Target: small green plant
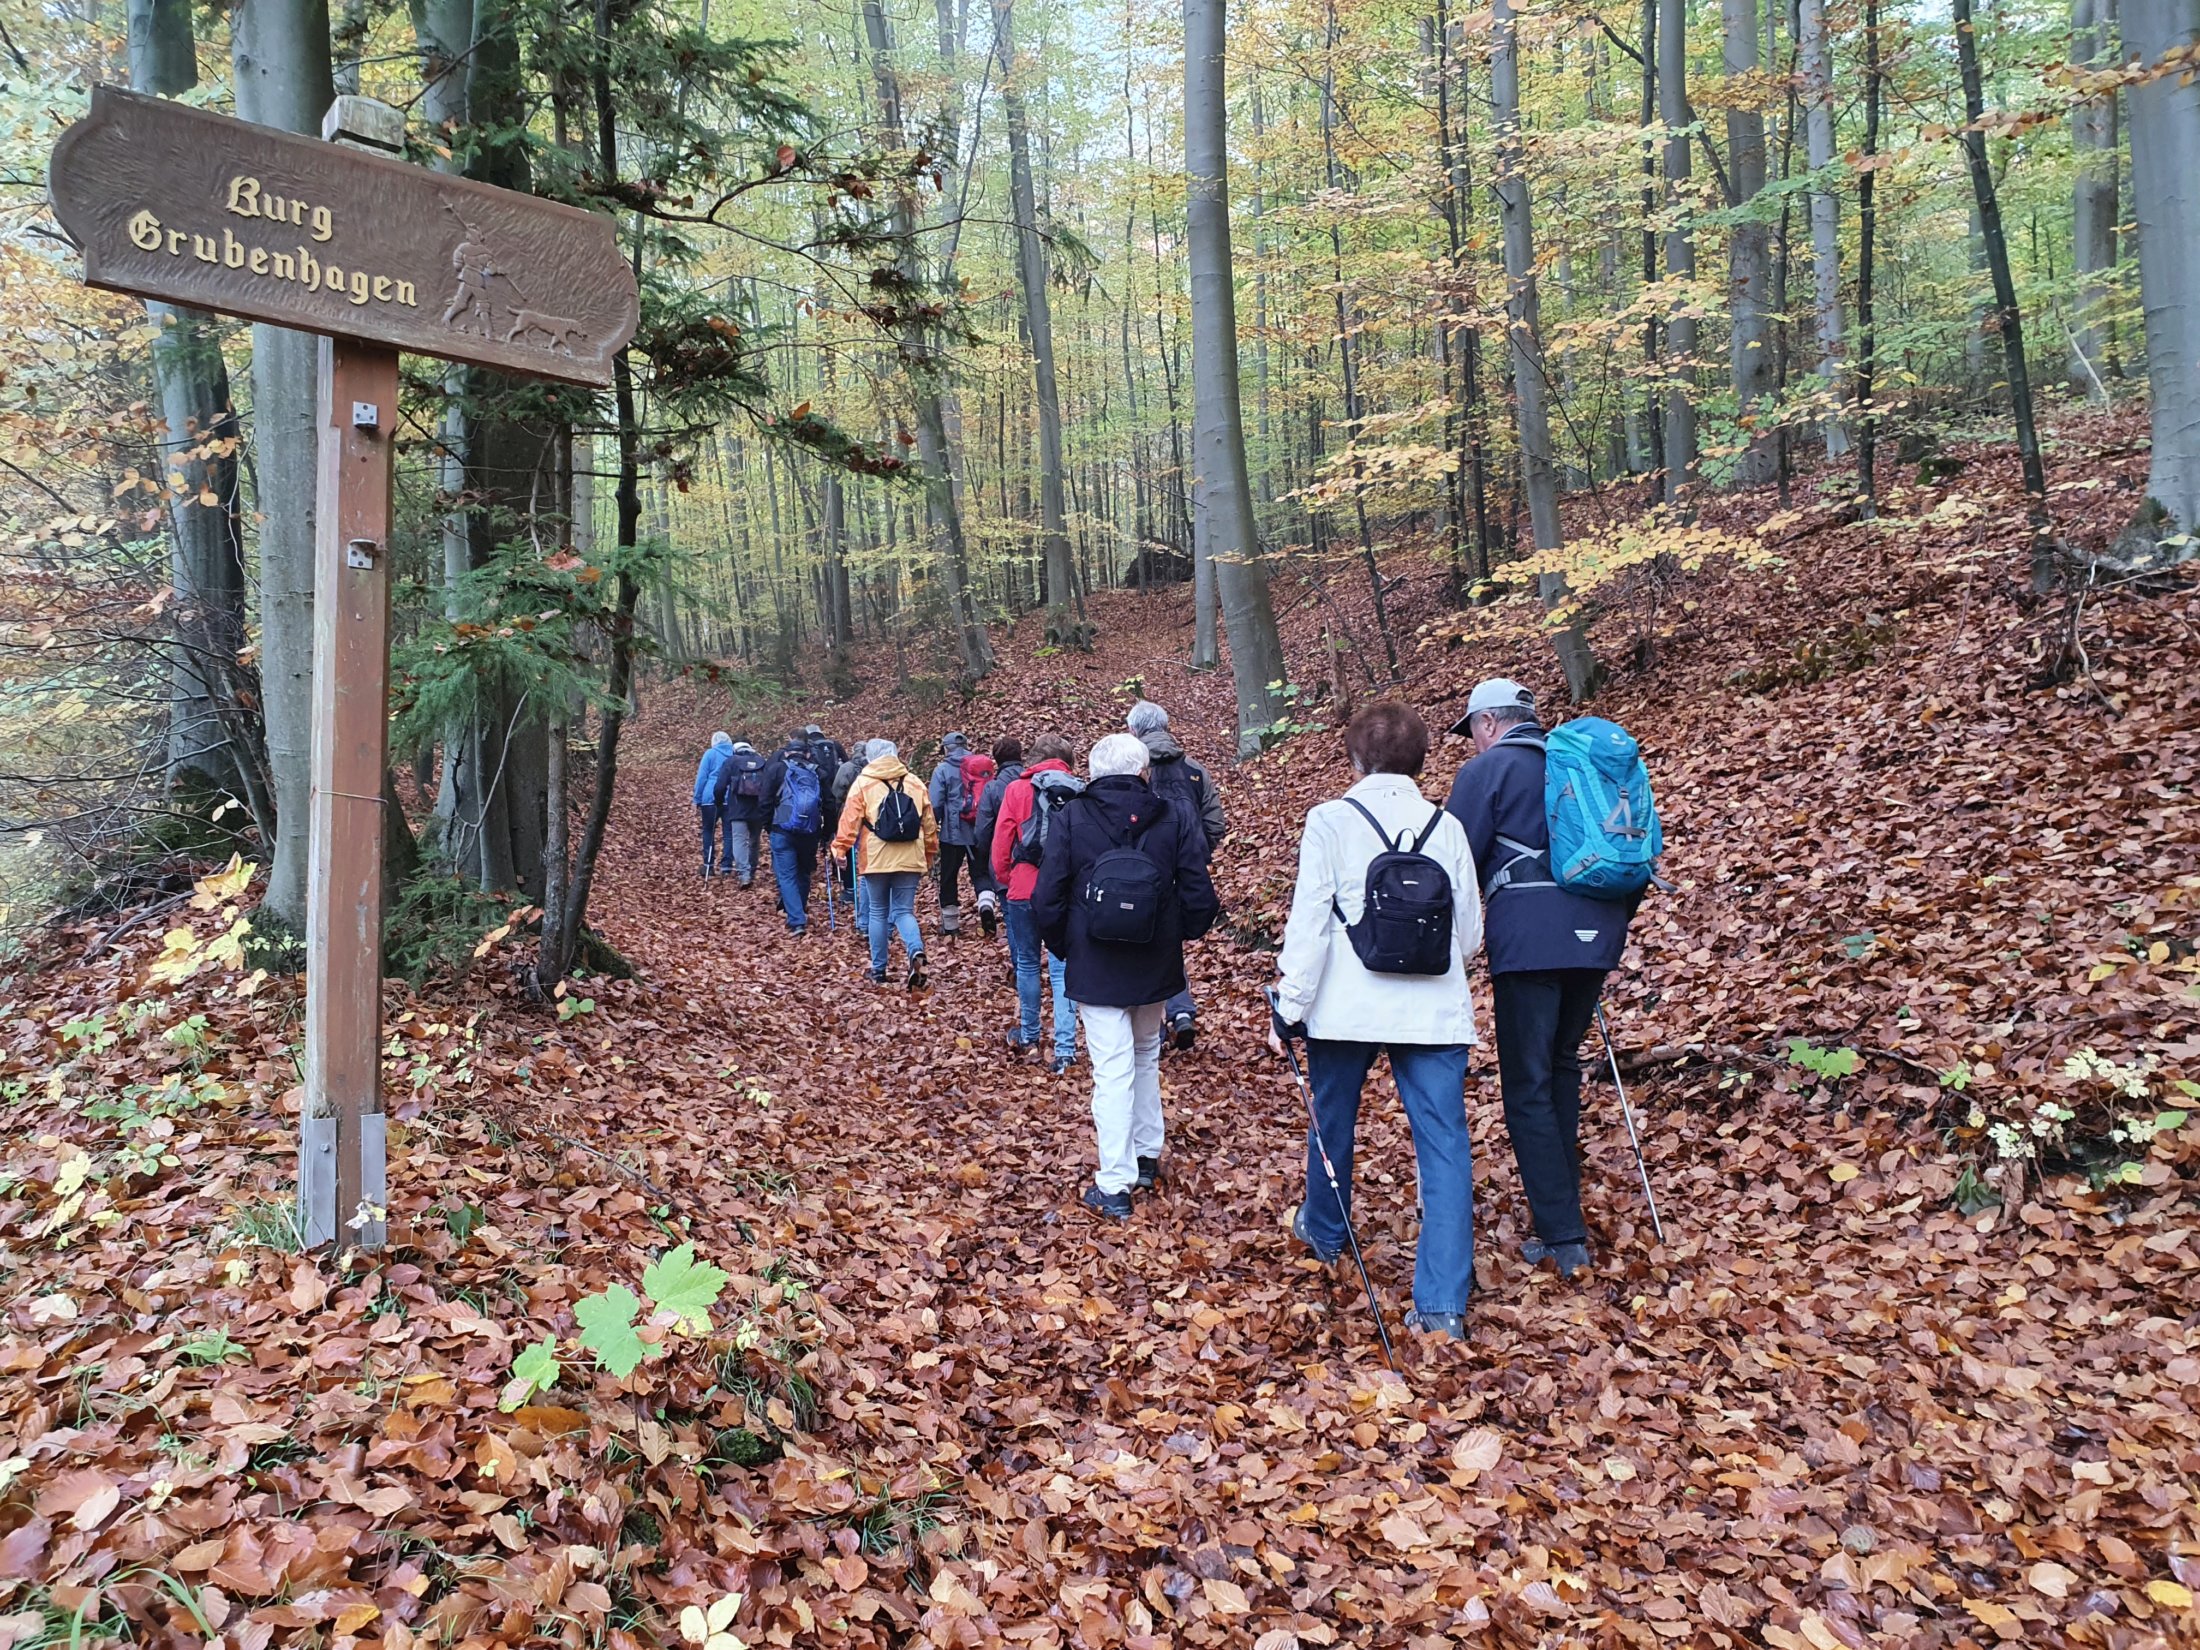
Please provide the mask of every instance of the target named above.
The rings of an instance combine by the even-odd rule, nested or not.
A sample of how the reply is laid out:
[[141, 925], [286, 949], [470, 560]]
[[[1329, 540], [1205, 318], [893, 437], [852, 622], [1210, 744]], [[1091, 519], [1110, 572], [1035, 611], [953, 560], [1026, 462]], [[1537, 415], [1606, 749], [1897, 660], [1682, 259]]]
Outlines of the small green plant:
[[1296, 714], [1303, 690], [1299, 684], [1279, 680], [1266, 684], [1270, 695], [1283, 700], [1287, 708], [1273, 721], [1257, 730], [1261, 744], [1264, 749], [1294, 735], [1324, 731], [1326, 723], [1300, 720]]
[[464, 1244], [487, 1223], [487, 1217], [479, 1206], [468, 1203], [444, 1209], [441, 1214], [446, 1228], [457, 1242]]
[[925, 1536], [942, 1525], [954, 1506], [954, 1496], [943, 1490], [928, 1490], [897, 1498], [890, 1489], [882, 1488], [874, 1499], [849, 1516], [848, 1521], [857, 1534], [861, 1551], [871, 1557], [884, 1557], [920, 1544]]
[[[697, 1260], [693, 1243], [683, 1243], [646, 1267], [641, 1280], [655, 1319], [676, 1332], [695, 1337], [707, 1335], [712, 1328], [709, 1311], [723, 1292], [730, 1275], [711, 1264]], [[613, 1284], [605, 1290], [581, 1297], [574, 1305], [580, 1347], [592, 1354], [599, 1367], [622, 1379], [634, 1372], [653, 1351], [638, 1331], [642, 1300], [623, 1284]], [[553, 1339], [526, 1348], [515, 1361], [503, 1394], [513, 1409], [557, 1380], [557, 1346]]]
[[565, 985], [561, 982], [558, 988], [557, 1017], [562, 1022], [569, 1022], [576, 1018], [594, 1013], [596, 1009], [594, 998], [579, 998], [565, 994]]
[[507, 1413], [518, 1410], [538, 1394], [549, 1390], [557, 1384], [561, 1371], [555, 1338], [546, 1338], [529, 1346], [513, 1361], [510, 1378], [503, 1388], [499, 1403], [499, 1409]]
[[2002, 1204], [2002, 1196], [1979, 1172], [1975, 1164], [1966, 1164], [1959, 1174], [1951, 1193], [1951, 1202], [1967, 1219]]
[[247, 1356], [247, 1349], [229, 1336], [225, 1329], [219, 1328], [184, 1341], [178, 1348], [178, 1355], [187, 1362], [201, 1367], [218, 1365]]
[[1958, 1061], [1955, 1065], [1939, 1074], [1939, 1083], [1941, 1087], [1959, 1094], [1966, 1092], [1975, 1079], [1974, 1070], [1968, 1061]]
[[1852, 1076], [1861, 1066], [1861, 1056], [1852, 1048], [1823, 1048], [1802, 1037], [1793, 1037], [1788, 1040], [1786, 1057], [1791, 1064], [1811, 1074], [1822, 1081], [1831, 1081]]

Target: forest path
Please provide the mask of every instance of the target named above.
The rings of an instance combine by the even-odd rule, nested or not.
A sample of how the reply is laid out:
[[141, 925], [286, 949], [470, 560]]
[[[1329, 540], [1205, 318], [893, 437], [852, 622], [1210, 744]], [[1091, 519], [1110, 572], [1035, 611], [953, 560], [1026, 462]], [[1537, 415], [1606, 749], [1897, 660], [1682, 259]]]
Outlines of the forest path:
[[2191, 1523], [2190, 1358], [2179, 1323], [2200, 1259], [2120, 1232], [2096, 1211], [2026, 1205], [2016, 1229], [1989, 1236], [1951, 1211], [1936, 1142], [1881, 1112], [1827, 1114], [1777, 1092], [1730, 1116], [1667, 1109], [1654, 1081], [1637, 1095], [1671, 1242], [1654, 1249], [1610, 1083], [1591, 1083], [1588, 1212], [1603, 1263], [1577, 1286], [1516, 1262], [1518, 1190], [1486, 1054], [1469, 1086], [1477, 1159], [1479, 1285], [1468, 1346], [1406, 1335], [1414, 1201], [1409, 1141], [1387, 1078], [1363, 1122], [1359, 1226], [1405, 1379], [1387, 1376], [1355, 1275], [1318, 1269], [1284, 1232], [1300, 1190], [1301, 1112], [1287, 1072], [1256, 1043], [1265, 956], [1210, 941], [1202, 1047], [1164, 1062], [1167, 1176], [1125, 1227], [1102, 1226], [1075, 1205], [1091, 1164], [1088, 1068], [1058, 1079], [1000, 1046], [1014, 1008], [1003, 939], [936, 936], [930, 887], [920, 904], [934, 975], [927, 992], [869, 986], [850, 929], [788, 937], [766, 886], [697, 878], [686, 758], [624, 775], [601, 906], [608, 935], [639, 963], [677, 1029], [654, 1058], [692, 1072], [677, 1101], [682, 1132], [725, 1142], [728, 1160], [686, 1165], [700, 1179], [786, 1171], [784, 1245], [848, 1332], [836, 1343], [822, 1443], [917, 1509], [936, 1487], [948, 1520], [890, 1610], [941, 1643], [1245, 1643], [1280, 1629], [1310, 1643], [1447, 1645], [1493, 1616], [1508, 1639], [1694, 1637], [1824, 1646], [2054, 1629], [2089, 1590], [2143, 1640], [2164, 1535]]

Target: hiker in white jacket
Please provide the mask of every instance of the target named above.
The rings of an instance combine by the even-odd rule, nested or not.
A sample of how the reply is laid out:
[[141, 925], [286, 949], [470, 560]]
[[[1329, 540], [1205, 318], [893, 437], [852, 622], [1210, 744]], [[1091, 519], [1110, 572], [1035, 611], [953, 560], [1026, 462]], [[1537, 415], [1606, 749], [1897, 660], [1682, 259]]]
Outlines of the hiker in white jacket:
[[[1466, 965], [1482, 943], [1482, 908], [1473, 857], [1457, 820], [1422, 795], [1417, 780], [1430, 746], [1427, 726], [1411, 706], [1382, 701], [1360, 710], [1344, 734], [1356, 779], [1344, 797], [1311, 809], [1302, 838], [1298, 876], [1283, 946], [1270, 1044], [1279, 1055], [1286, 1037], [1305, 1036], [1313, 1105], [1346, 1199], [1350, 1198], [1354, 1135], [1362, 1089], [1378, 1055], [1387, 1052], [1414, 1139], [1423, 1211], [1410, 1326], [1463, 1339], [1463, 1316], [1472, 1288], [1472, 1173], [1464, 1094], [1468, 1058], [1475, 1036]], [[1345, 1246], [1345, 1218], [1323, 1172], [1309, 1131], [1307, 1195], [1291, 1221], [1293, 1233], [1326, 1263]], [[1395, 856], [1375, 878], [1385, 897], [1369, 908], [1369, 867], [1386, 853]]]

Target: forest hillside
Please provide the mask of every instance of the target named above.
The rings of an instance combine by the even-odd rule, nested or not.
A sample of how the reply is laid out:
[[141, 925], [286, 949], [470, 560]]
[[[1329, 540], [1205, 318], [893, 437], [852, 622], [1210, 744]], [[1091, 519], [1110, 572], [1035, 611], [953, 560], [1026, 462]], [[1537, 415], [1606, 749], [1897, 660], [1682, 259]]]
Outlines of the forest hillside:
[[[196, 888], [45, 924], [9, 967], [0, 1193], [0, 1644], [430, 1645], [1236, 1646], [2189, 1644], [2200, 1627], [2200, 1123], [2200, 855], [2194, 581], [2176, 572], [2034, 597], [2017, 453], [1959, 439], [1877, 524], [1807, 487], [1782, 511], [1769, 484], [1703, 510], [1704, 550], [1640, 566], [1591, 636], [1612, 674], [1592, 705], [1641, 737], [1666, 825], [1672, 891], [1646, 904], [1607, 1007], [1666, 1235], [1653, 1234], [1609, 1075], [1591, 1074], [1586, 1202], [1599, 1264], [1570, 1283], [1518, 1260], [1527, 1225], [1486, 1054], [1472, 1074], [1478, 1280], [1465, 1344], [1398, 1333], [1417, 1221], [1404, 1121], [1384, 1084], [1362, 1122], [1357, 1221], [1400, 1366], [1386, 1369], [1357, 1280], [1291, 1244], [1305, 1121], [1289, 1071], [1258, 1042], [1303, 811], [1347, 783], [1337, 726], [1369, 689], [1336, 649], [1369, 618], [1348, 593], [1276, 585], [1292, 723], [1243, 764], [1230, 676], [1186, 668], [1192, 588], [1093, 591], [1091, 652], [1049, 644], [1042, 612], [989, 635], [999, 666], [967, 689], [897, 683], [891, 644], [857, 648], [846, 687], [760, 697], [739, 673], [656, 670], [640, 686], [593, 911], [631, 978], [585, 966], [540, 1003], [521, 901], [462, 906], [388, 1000], [389, 1248], [301, 1255], [290, 1217], [302, 987], [255, 969], [245, 941], [265, 873], [198, 861]], [[1075, 1207], [1092, 1146], [1085, 1081], [1006, 1056], [1006, 953], [974, 929], [936, 940], [930, 989], [870, 986], [844, 921], [790, 938], [763, 888], [696, 878], [691, 782], [712, 729], [770, 739], [807, 719], [924, 754], [945, 733], [1113, 732], [1136, 695], [1157, 699], [1220, 784], [1232, 829], [1215, 862], [1225, 918], [1191, 953], [1201, 1041], [1165, 1061], [1169, 1176], [1123, 1227]], [[1403, 554], [1382, 569], [1405, 698], [1443, 726], [1483, 675], [1512, 674], [1562, 701], [1545, 611], [1524, 593], [1455, 606], [1444, 570]], [[2060, 508], [2121, 520], [2148, 467], [2132, 420], [2091, 413], [2049, 426]], [[1424, 788], [1447, 786], [1468, 746], [1441, 740]]]

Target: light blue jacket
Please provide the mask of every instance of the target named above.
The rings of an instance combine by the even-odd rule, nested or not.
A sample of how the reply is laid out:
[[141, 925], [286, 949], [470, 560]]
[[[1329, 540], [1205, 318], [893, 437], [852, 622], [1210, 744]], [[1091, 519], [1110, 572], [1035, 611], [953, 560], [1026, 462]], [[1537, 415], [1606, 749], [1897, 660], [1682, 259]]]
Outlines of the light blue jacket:
[[720, 794], [724, 772], [731, 754], [732, 744], [730, 736], [720, 733], [713, 736], [712, 744], [707, 748], [698, 766], [693, 795], [694, 804], [699, 807], [714, 805], [722, 799]]

